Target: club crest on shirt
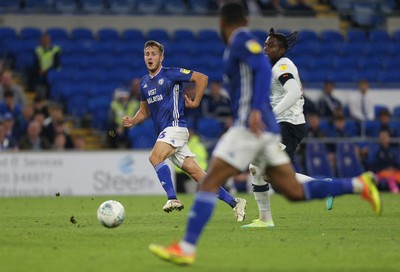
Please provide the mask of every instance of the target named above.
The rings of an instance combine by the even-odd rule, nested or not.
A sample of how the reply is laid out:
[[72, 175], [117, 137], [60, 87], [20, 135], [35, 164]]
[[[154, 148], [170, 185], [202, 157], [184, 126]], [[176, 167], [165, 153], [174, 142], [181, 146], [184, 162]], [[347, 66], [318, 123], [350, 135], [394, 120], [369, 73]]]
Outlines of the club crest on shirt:
[[282, 64], [280, 65], [279, 66], [280, 70], [283, 71], [287, 69], [287, 65], [286, 64]]
[[190, 73], [190, 70], [182, 68], [180, 70], [181, 73], [188, 74]]
[[159, 78], [158, 84], [159, 86], [163, 85], [164, 81], [164, 80], [162, 77], [160, 80]]
[[255, 54], [257, 54], [262, 52], [262, 48], [260, 44], [254, 40], [250, 40], [245, 43], [246, 48], [252, 53]]

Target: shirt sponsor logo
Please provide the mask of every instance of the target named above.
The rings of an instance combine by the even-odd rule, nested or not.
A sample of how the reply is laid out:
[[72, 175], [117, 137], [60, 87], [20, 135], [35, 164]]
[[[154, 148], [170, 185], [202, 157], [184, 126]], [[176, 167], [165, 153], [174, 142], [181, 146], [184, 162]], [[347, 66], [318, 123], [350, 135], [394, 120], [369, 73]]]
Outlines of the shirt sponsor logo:
[[246, 48], [250, 51], [250, 52], [254, 54], [258, 54], [262, 52], [262, 48], [260, 44], [256, 41], [254, 40], [250, 40], [245, 43]]
[[164, 81], [164, 80], [162, 77], [160, 80], [159, 78], [158, 85], [162, 86], [160, 85], [163, 85]]
[[190, 72], [191, 71], [183, 68], [182, 69], [181, 67], [180, 72], [184, 74], [189, 74]]
[[283, 70], [287, 70], [287, 65], [285, 64], [283, 64], [279, 66], [280, 70], [285, 71]]

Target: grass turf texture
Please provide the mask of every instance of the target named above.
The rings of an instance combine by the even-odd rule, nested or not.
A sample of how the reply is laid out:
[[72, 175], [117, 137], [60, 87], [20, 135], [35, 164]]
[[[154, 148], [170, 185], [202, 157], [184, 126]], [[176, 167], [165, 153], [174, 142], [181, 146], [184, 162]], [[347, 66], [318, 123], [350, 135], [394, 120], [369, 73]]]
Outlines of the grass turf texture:
[[[2, 206], [0, 246], [0, 259], [1, 271], [60, 271], [164, 271], [340, 271], [400, 271], [400, 239], [399, 235], [400, 223], [400, 195], [383, 194], [384, 202], [384, 216], [378, 217], [374, 215], [368, 203], [360, 200], [359, 196], [347, 196], [335, 199], [333, 211], [326, 211], [324, 201], [316, 201], [298, 204], [288, 202], [279, 195], [272, 196], [272, 206], [276, 227], [272, 229], [244, 229], [239, 227], [243, 224], [248, 223], [259, 215], [252, 195], [240, 195], [248, 200], [247, 219], [244, 223], [236, 222], [231, 209], [226, 204], [219, 201], [213, 217], [200, 240], [196, 263], [189, 267], [178, 267], [160, 260], [151, 254], [147, 248], [150, 243], [167, 244], [182, 237], [193, 197], [189, 194], [180, 197], [187, 207], [181, 212], [164, 213], [161, 208], [165, 203], [165, 197], [155, 196], [70, 197], [28, 198], [6, 198], [0, 199]], [[99, 224], [96, 217], [97, 207], [106, 199], [114, 199], [121, 202], [125, 207], [127, 216], [124, 223], [116, 229], [107, 229]], [[70, 222], [71, 216], [75, 218], [75, 223]]]

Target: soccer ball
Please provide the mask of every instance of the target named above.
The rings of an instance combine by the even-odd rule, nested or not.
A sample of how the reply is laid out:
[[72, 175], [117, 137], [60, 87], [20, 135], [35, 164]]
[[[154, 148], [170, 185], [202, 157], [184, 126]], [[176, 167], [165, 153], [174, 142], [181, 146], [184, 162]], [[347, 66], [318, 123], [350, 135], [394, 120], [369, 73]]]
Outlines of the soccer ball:
[[100, 205], [97, 211], [97, 217], [100, 223], [104, 226], [108, 228], [113, 228], [117, 227], [123, 223], [125, 216], [125, 210], [121, 203], [117, 201], [113, 200], [107, 200]]

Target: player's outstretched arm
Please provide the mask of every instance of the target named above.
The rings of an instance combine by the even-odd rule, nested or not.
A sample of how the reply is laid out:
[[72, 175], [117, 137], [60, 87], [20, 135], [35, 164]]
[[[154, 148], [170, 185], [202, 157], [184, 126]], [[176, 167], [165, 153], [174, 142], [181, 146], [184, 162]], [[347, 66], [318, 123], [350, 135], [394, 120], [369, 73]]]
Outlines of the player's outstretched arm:
[[185, 95], [185, 106], [188, 108], [197, 108], [200, 104], [200, 103], [205, 91], [208, 84], [208, 78], [209, 77], [204, 74], [194, 71], [193, 72], [190, 81], [195, 83], [196, 94], [194, 99], [193, 101]]
[[141, 100], [139, 109], [133, 117], [129, 116], [124, 116], [122, 119], [122, 123], [124, 127], [131, 127], [141, 123], [145, 120], [150, 116], [150, 111], [148, 107], [148, 105], [146, 101], [142, 101]]

